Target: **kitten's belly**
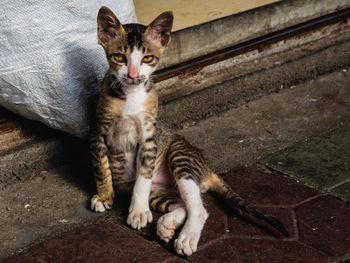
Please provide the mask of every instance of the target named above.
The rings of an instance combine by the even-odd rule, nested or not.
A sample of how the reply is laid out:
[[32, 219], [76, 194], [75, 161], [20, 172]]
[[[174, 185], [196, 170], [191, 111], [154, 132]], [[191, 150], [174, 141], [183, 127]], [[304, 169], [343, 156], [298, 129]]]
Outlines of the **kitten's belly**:
[[175, 183], [175, 181], [168, 168], [165, 162], [164, 158], [158, 158], [156, 162], [155, 167], [153, 172], [152, 181], [152, 186], [173, 186]]
[[[175, 181], [168, 168], [164, 159], [158, 156], [157, 160], [156, 161], [152, 176], [152, 186], [159, 187], [168, 187], [173, 186], [175, 185]], [[126, 159], [128, 159], [126, 163], [126, 173], [120, 178], [119, 183], [127, 183], [134, 182], [136, 178], [136, 172], [134, 168], [133, 159], [133, 155], [126, 155]]]

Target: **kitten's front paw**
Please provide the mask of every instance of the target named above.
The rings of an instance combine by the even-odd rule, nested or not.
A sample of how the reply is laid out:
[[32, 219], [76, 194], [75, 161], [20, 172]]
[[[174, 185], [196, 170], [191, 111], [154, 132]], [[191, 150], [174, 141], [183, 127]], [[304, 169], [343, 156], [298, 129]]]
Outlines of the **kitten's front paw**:
[[148, 207], [143, 209], [139, 208], [138, 208], [134, 206], [129, 209], [129, 214], [127, 220], [127, 224], [131, 226], [133, 228], [139, 230], [147, 225], [147, 223], [151, 223], [152, 221], [152, 214]]
[[91, 207], [90, 205], [91, 210], [95, 211], [96, 212], [103, 212], [107, 209], [108, 210], [112, 208], [113, 202], [113, 198], [103, 199], [98, 196], [99, 195], [94, 195], [91, 200]]

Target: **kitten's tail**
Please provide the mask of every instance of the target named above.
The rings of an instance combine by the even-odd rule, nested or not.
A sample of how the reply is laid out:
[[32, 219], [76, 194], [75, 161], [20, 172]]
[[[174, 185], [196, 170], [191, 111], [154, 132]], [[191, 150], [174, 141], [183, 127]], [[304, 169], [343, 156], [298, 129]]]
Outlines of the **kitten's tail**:
[[246, 213], [249, 217], [251, 216], [264, 222], [268, 224], [278, 231], [286, 237], [289, 236], [288, 232], [279, 220], [269, 215], [267, 215], [261, 212], [254, 207], [250, 205], [236, 193], [232, 190], [230, 186], [220, 177], [213, 172], [211, 175], [211, 181], [209, 189], [214, 194], [221, 199], [225, 201], [226, 205], [231, 209], [238, 212], [241, 216], [246, 218]]

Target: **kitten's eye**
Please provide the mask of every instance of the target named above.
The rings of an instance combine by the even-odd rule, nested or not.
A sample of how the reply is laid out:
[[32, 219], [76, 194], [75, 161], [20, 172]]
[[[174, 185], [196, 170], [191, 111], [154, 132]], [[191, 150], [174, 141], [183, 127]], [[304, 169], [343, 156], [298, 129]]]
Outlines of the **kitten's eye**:
[[112, 56], [113, 60], [119, 63], [123, 63], [126, 62], [126, 58], [125, 55], [121, 54], [122, 53], [118, 53], [116, 54], [115, 54]]
[[146, 63], [150, 63], [154, 60], [154, 56], [152, 55], [146, 55], [148, 56], [144, 56], [142, 60], [142, 62]]

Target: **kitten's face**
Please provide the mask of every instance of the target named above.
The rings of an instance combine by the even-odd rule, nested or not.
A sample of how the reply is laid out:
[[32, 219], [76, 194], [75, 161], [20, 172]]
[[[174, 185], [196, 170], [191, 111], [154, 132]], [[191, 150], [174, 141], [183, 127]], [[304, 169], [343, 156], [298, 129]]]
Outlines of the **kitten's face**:
[[100, 44], [104, 47], [110, 67], [119, 80], [122, 84], [124, 88], [135, 87], [146, 82], [150, 77], [154, 70], [155, 70], [165, 46], [169, 43], [171, 30], [173, 21], [173, 16], [171, 12], [166, 12], [157, 17], [148, 27], [138, 24], [131, 24], [121, 25], [119, 21], [115, 16], [111, 10], [106, 7], [101, 7], [97, 18], [98, 28], [98, 39]]

